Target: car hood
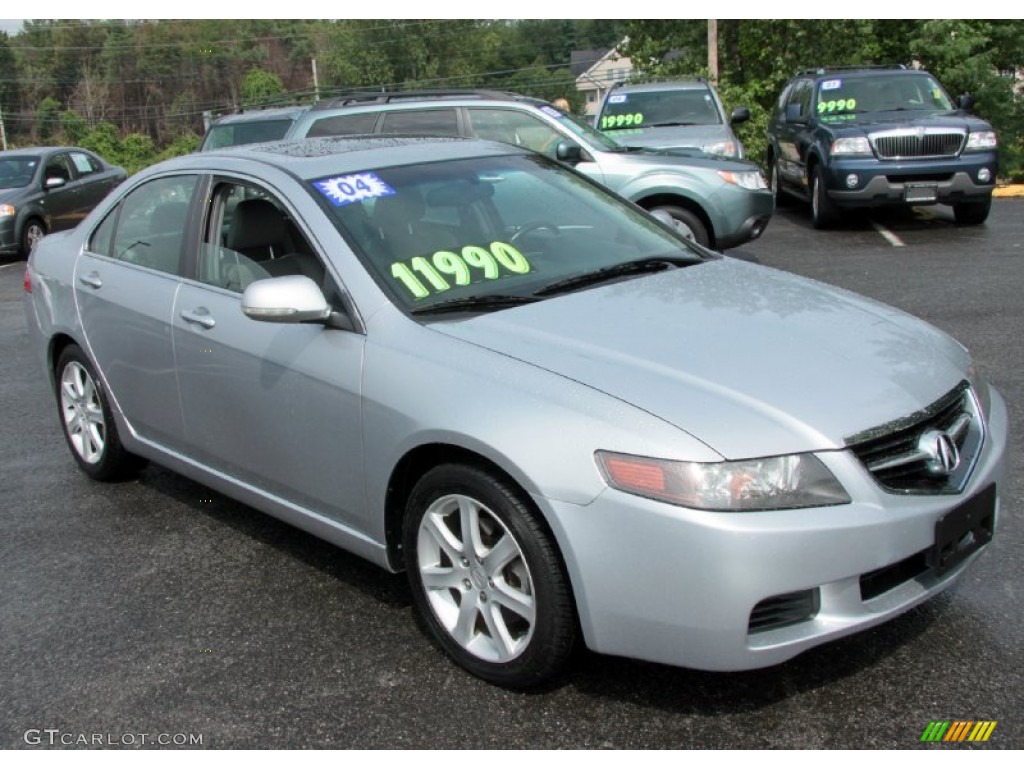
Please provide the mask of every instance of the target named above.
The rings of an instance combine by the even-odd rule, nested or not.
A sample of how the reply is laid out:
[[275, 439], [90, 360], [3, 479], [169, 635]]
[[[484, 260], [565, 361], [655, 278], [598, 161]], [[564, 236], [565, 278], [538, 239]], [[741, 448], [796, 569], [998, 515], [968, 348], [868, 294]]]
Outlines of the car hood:
[[605, 156], [612, 156], [622, 159], [638, 168], [668, 168], [682, 166], [705, 169], [711, 171], [726, 171], [739, 172], [761, 170], [757, 164], [749, 161], [708, 154], [694, 148], [672, 147], [674, 148], [636, 147], [623, 152], [605, 152]]
[[636, 128], [608, 131], [607, 134], [622, 145], [657, 148], [674, 148], [699, 147], [733, 139], [725, 125], [699, 125], [697, 126], [673, 126]]
[[856, 115], [856, 119], [847, 121], [822, 121], [822, 126], [839, 135], [855, 135], [899, 128], [943, 128], [962, 131], [972, 131], [991, 130], [989, 123], [975, 117], [959, 112], [926, 113], [911, 111], [891, 111]]
[[14, 203], [26, 197], [30, 190], [24, 187], [19, 188], [0, 188], [0, 203]]
[[964, 380], [969, 362], [965, 349], [940, 331], [902, 312], [842, 290], [774, 270], [729, 259], [622, 281], [466, 320], [434, 323], [435, 330], [564, 376], [647, 411], [691, 434], [727, 459], [841, 448], [848, 437], [920, 411]]

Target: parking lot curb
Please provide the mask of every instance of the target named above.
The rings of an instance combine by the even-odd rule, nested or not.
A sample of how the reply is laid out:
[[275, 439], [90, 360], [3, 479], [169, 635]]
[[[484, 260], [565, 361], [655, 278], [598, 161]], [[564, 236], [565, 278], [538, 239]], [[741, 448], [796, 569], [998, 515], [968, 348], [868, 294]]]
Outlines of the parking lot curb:
[[997, 186], [993, 193], [993, 196], [999, 198], [1013, 198], [1024, 197], [1024, 184], [1009, 184], [1007, 185]]

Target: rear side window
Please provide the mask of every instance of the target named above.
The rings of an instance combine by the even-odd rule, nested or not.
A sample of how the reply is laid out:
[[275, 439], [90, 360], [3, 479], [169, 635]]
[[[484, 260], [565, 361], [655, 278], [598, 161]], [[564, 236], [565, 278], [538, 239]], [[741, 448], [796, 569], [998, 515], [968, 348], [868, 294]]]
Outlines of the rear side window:
[[203, 149], [207, 150], [270, 141], [275, 141], [281, 139], [292, 125], [294, 120], [287, 119], [257, 120], [222, 124], [211, 127], [208, 135], [203, 144]]
[[119, 206], [110, 212], [103, 220], [93, 233], [89, 243], [88, 249], [94, 253], [106, 256], [111, 256], [111, 251], [112, 239], [117, 218]]
[[379, 114], [372, 113], [346, 114], [322, 118], [313, 122], [306, 136], [311, 137], [336, 136], [364, 134], [372, 134]]
[[432, 136], [458, 136], [458, 123], [455, 109], [436, 109], [432, 110], [407, 110], [385, 113], [382, 133], [407, 133]]
[[[109, 255], [117, 259], [173, 274], [178, 273], [181, 248], [185, 235], [190, 202], [198, 180], [196, 175], [166, 177], [145, 183], [128, 194], [121, 203], [119, 216]], [[107, 223], [105, 219], [93, 238], [97, 240]]]

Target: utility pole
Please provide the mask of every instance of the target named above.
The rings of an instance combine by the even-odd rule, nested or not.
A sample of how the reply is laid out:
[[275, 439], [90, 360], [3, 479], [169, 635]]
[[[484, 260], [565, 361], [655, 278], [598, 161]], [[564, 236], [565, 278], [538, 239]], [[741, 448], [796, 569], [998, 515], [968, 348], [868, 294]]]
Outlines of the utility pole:
[[2, 110], [2, 106], [0, 106], [0, 145], [3, 151], [7, 151], [7, 144], [4, 124]]
[[315, 58], [311, 59], [314, 90], [314, 103], [319, 102], [320, 98], [319, 86], [318, 82], [317, 63]]
[[714, 85], [717, 85], [719, 76], [718, 57], [718, 44], [717, 19], [708, 19], [708, 62], [709, 78]]

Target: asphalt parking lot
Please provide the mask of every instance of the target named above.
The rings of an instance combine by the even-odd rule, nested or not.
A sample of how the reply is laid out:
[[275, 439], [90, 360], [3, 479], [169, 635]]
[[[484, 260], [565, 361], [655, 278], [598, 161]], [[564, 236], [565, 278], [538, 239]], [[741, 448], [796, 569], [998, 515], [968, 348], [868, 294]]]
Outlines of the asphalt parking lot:
[[[999, 531], [991, 547], [953, 590], [881, 627], [813, 650], [779, 667], [747, 673], [706, 673], [581, 653], [559, 684], [535, 693], [512, 693], [477, 681], [448, 662], [416, 626], [404, 577], [389, 575], [344, 552], [159, 467], [149, 466], [137, 480], [115, 485], [96, 485], [76, 469], [61, 436], [52, 397], [26, 341], [20, 261], [0, 261], [0, 346], [5, 412], [0, 431], [0, 748], [50, 749], [56, 746], [128, 746], [188, 742], [210, 748], [922, 748], [1024, 748], [1024, 658], [1024, 585], [1020, 579], [1024, 547], [1024, 200], [997, 200], [986, 226], [960, 229], [945, 209], [921, 209], [911, 215], [855, 218], [838, 231], [815, 232], [802, 206], [781, 207], [762, 238], [741, 250], [766, 264], [848, 288], [921, 316], [961, 340], [1010, 405], [1011, 449]], [[934, 720], [998, 721], [985, 744], [920, 744], [923, 730]]]

